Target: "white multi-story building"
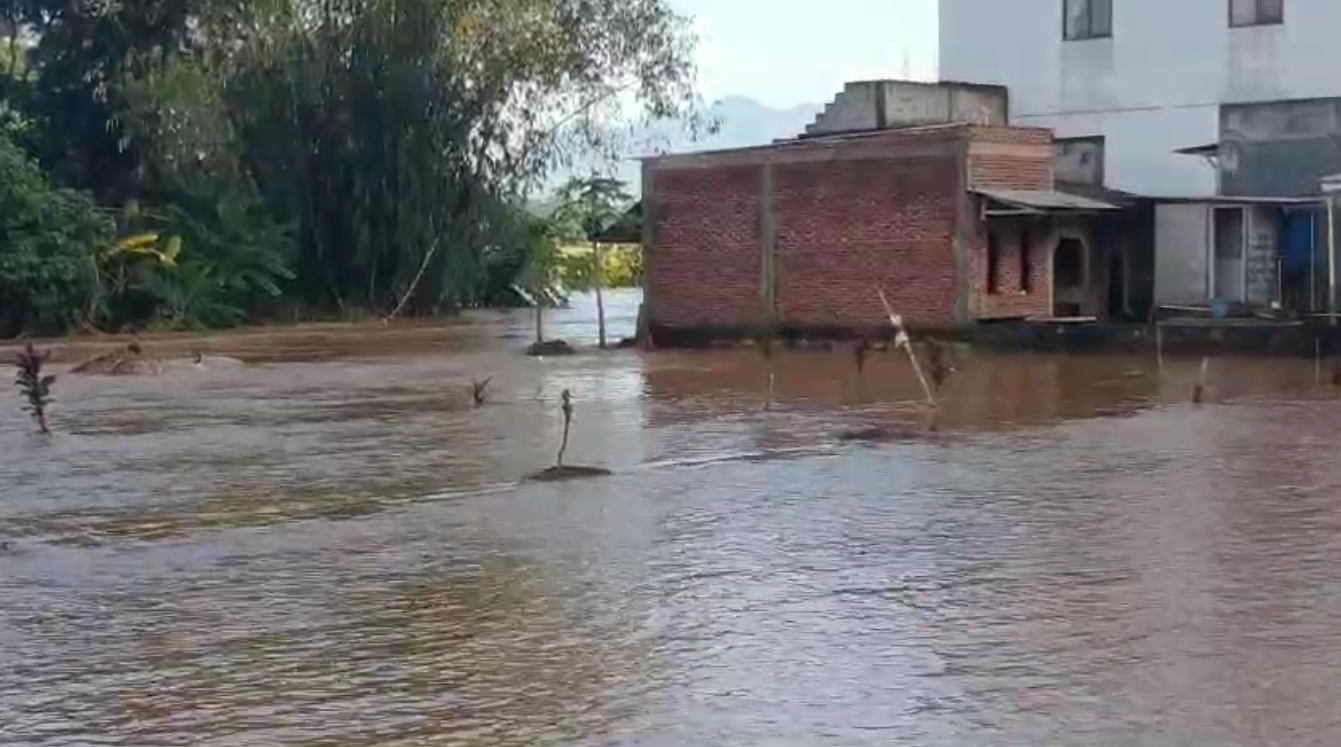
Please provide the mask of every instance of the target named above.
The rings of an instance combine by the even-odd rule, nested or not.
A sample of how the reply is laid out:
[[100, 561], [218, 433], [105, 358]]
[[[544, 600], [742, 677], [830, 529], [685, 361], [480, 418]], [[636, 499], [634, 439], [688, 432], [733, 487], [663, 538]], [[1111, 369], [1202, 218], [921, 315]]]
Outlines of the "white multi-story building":
[[[1073, 147], [1077, 167], [1087, 167], [1108, 187], [1154, 196], [1251, 195], [1286, 196], [1316, 192], [1318, 176], [1341, 171], [1341, 0], [939, 0], [939, 74], [941, 79], [1006, 85], [1012, 124], [1053, 127], [1063, 156]], [[1216, 159], [1180, 154], [1179, 150], [1199, 151]]]

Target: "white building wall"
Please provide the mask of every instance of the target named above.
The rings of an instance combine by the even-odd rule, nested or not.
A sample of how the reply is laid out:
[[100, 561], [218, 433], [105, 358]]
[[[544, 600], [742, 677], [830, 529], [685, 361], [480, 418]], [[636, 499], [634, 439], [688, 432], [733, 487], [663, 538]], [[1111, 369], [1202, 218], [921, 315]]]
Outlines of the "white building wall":
[[1106, 142], [1106, 181], [1108, 186], [1151, 195], [1180, 196], [1215, 194], [1215, 170], [1201, 158], [1172, 154], [1174, 149], [1217, 142], [1220, 103], [1341, 96], [1341, 0], [1285, 0], [1285, 24], [1230, 29], [1228, 0], [1113, 0], [1112, 38], [1075, 41], [1063, 41], [1063, 0], [939, 0], [939, 76], [944, 80], [1003, 84], [1010, 88], [1012, 122], [1053, 127], [1059, 137], [1104, 135]]

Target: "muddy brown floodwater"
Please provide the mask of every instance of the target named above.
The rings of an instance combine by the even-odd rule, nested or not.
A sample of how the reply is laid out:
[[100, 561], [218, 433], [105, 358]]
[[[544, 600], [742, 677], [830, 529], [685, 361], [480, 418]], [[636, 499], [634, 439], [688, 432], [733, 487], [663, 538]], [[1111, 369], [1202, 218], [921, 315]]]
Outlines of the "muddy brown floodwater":
[[[898, 355], [873, 353], [859, 392], [847, 353], [783, 353], [771, 407], [765, 411], [766, 370], [755, 352], [611, 353], [542, 360], [525, 359], [526, 315], [487, 314], [408, 343], [341, 347], [337, 334], [267, 352], [257, 338], [237, 345], [251, 365], [146, 378], [64, 377], [57, 383], [51, 443], [34, 439], [12, 391], [0, 398], [0, 745], [491, 745], [652, 746], [1341, 745], [1341, 470], [1337, 461], [1338, 393], [1314, 384], [1312, 363], [1212, 360], [1209, 404], [1188, 404], [1198, 364], [1130, 358], [969, 357], [949, 384], [937, 433], [880, 445], [840, 444], [834, 434], [859, 425], [913, 423], [917, 386]], [[517, 485], [518, 477], [552, 463], [561, 425], [556, 398], [567, 387], [577, 398], [570, 462], [610, 467], [613, 477], [583, 482]], [[587, 303], [550, 319], [554, 334], [586, 341], [594, 337]], [[631, 332], [637, 297], [612, 299], [613, 335]], [[468, 383], [492, 375], [493, 403], [471, 408]]]

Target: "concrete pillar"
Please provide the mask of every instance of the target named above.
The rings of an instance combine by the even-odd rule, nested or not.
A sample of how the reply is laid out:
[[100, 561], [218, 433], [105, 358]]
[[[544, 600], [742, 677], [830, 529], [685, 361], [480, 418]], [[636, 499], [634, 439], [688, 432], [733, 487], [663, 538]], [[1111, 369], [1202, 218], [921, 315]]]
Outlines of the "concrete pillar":
[[651, 270], [655, 239], [655, 226], [656, 218], [654, 202], [654, 172], [651, 164], [643, 161], [641, 171], [641, 201], [642, 211], [641, 238], [644, 266], [643, 297], [639, 314], [639, 327], [636, 333], [640, 346], [644, 349], [651, 349], [654, 345], [650, 332], [650, 327], [655, 321], [652, 316], [654, 289], [654, 278]]
[[761, 271], [761, 300], [764, 311], [765, 321], [772, 324], [778, 321], [778, 296], [776, 262], [776, 226], [773, 199], [774, 195], [772, 163], [762, 164], [760, 182], [760, 227]]

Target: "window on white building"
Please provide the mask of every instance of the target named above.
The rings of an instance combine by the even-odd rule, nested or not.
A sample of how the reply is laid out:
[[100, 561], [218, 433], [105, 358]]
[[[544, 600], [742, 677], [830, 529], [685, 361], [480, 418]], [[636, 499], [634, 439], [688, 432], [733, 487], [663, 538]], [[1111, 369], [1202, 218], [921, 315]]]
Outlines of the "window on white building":
[[1230, 0], [1229, 4], [1230, 20], [1231, 27], [1242, 27], [1280, 24], [1284, 23], [1284, 0]]
[[1064, 0], [1064, 39], [1069, 41], [1112, 37], [1112, 0]]

